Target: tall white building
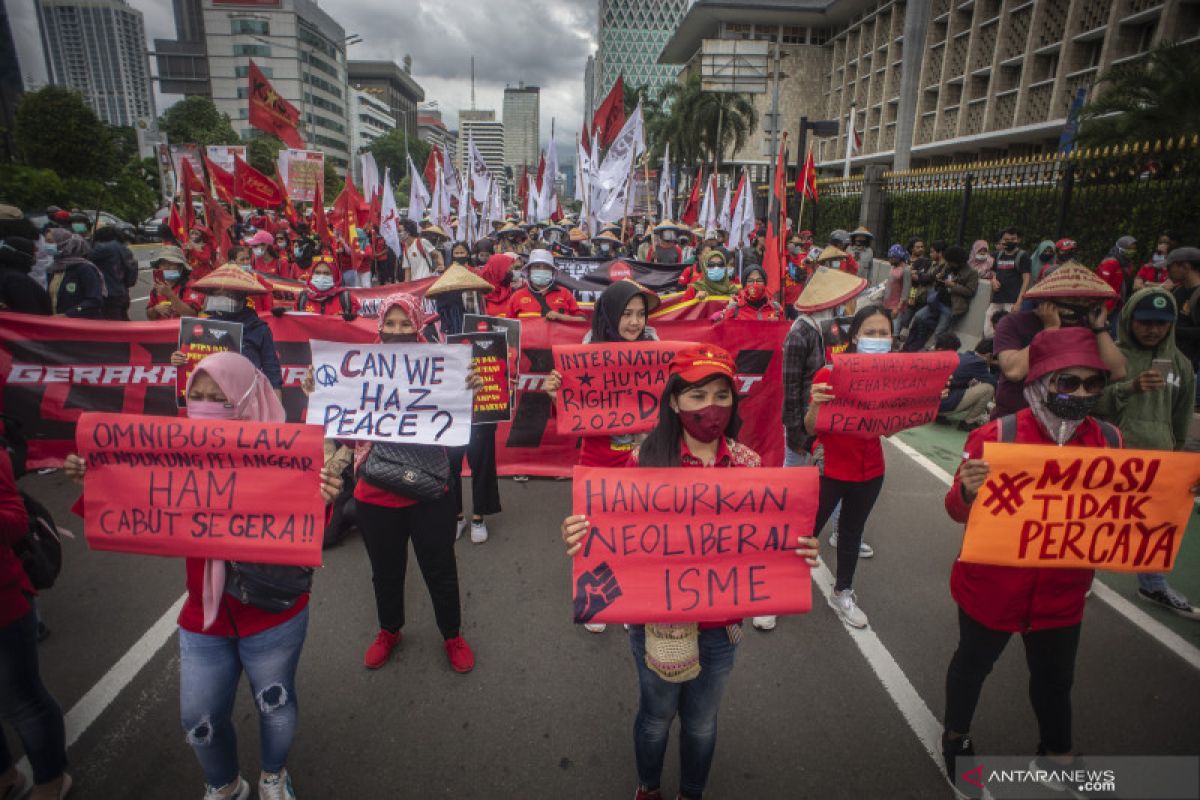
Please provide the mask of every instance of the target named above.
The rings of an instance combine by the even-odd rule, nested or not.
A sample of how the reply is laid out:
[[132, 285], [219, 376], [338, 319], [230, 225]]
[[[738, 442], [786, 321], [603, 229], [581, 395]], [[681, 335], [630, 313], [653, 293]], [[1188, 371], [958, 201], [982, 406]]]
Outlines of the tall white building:
[[[351, 91], [351, 143], [352, 153], [356, 156], [365, 151], [373, 141], [385, 135], [398, 126], [397, 120], [390, 114], [390, 110], [385, 102], [366, 90], [356, 89]], [[356, 157], [352, 160], [356, 180], [361, 188], [362, 173], [361, 168], [361, 160]]]
[[[659, 54], [678, 27], [689, 5], [689, 0], [599, 0], [598, 52], [595, 57], [593, 92], [593, 103], [601, 103], [618, 77], [622, 76], [627, 87], [647, 86], [653, 95], [663, 86], [676, 80], [676, 69], [658, 63]], [[741, 3], [728, 3], [736, 8]], [[789, 4], [780, 2], [781, 9]]]
[[39, 23], [50, 83], [64, 86], [79, 92], [102, 120], [112, 126], [133, 127], [140, 120], [154, 120], [155, 110], [142, 12], [131, 8], [125, 0], [34, 0]]
[[505, 152], [504, 123], [495, 120], [495, 110], [459, 110], [458, 151], [458, 163], [460, 171], [467, 168], [469, 142], [473, 140], [480, 154], [495, 178], [500, 181], [502, 187], [507, 185], [504, 168], [505, 164], [504, 156]]
[[522, 167], [536, 167], [539, 154], [540, 90], [538, 86], [526, 86], [523, 82], [516, 87], [505, 87], [502, 116], [504, 135], [504, 165], [511, 173], [514, 179], [519, 177]]

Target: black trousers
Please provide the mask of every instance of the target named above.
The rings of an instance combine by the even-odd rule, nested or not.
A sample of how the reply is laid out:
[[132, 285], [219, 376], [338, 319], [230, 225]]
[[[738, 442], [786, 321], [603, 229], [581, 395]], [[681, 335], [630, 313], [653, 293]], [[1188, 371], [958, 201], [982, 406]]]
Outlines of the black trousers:
[[813, 535], [818, 536], [840, 501], [842, 505], [838, 522], [837, 564], [835, 590], [839, 591], [851, 588], [866, 522], [881, 491], [884, 479], [882, 475], [866, 481], [847, 481], [821, 476], [819, 505]]
[[418, 504], [402, 508], [391, 508], [357, 501], [357, 522], [369, 556], [380, 627], [396, 633], [405, 623], [404, 592], [410, 540], [432, 601], [437, 625], [444, 638], [449, 639], [459, 635], [461, 624], [461, 605], [454, 547], [455, 515], [450, 499], [446, 497], [436, 502]]
[[[1052, 753], [1069, 753], [1072, 749], [1072, 713], [1070, 696], [1081, 625], [1075, 625], [1021, 634], [1030, 675], [1028, 690], [1030, 700], [1038, 722], [1041, 748]], [[946, 679], [945, 729], [957, 733], [968, 734], [984, 682], [1012, 635], [1008, 632], [991, 629], [976, 621], [960, 608], [959, 613], [960, 640], [949, 666]]]
[[467, 446], [447, 448], [450, 464], [452, 496], [456, 514], [463, 511], [462, 484], [462, 469], [464, 453], [472, 473], [472, 515], [480, 517], [500, 513], [501, 509], [496, 458], [496, 424], [472, 425], [470, 441]]

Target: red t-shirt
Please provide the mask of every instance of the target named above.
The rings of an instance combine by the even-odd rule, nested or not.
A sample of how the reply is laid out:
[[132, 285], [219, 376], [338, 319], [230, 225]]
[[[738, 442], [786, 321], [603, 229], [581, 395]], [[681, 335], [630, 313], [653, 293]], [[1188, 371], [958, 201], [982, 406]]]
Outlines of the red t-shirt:
[[[1118, 298], [1121, 296], [1124, 284], [1124, 272], [1119, 261], [1114, 258], [1106, 258], [1097, 266], [1096, 274], [1112, 287], [1117, 294]], [[1115, 309], [1118, 303], [1118, 299], [1105, 300], [1105, 306], [1110, 312]]]
[[[818, 442], [824, 446], [824, 476], [838, 480], [864, 482], [883, 475], [885, 471], [885, 463], [880, 437], [863, 438], [841, 434], [821, 433], [818, 437]], [[826, 365], [813, 376], [813, 384], [831, 383], [832, 368]]]
[[189, 632], [224, 637], [245, 638], [275, 627], [292, 619], [307, 607], [310, 597], [309, 593], [302, 594], [293, 606], [285, 611], [276, 613], [245, 604], [228, 594], [223, 594], [215, 621], [208, 629], [203, 629], [203, 576], [205, 559], [196, 558], [185, 558], [187, 597], [178, 619], [178, 625]]
[[[203, 295], [188, 287], [183, 287], [181, 291], [177, 289], [177, 293], [182, 301], [193, 308], [197, 314], [203, 308], [205, 299]], [[147, 310], [151, 309], [165, 301], [156, 291], [152, 289], [147, 299]], [[172, 305], [168, 305], [163, 318], [178, 318], [179, 316]]]
[[628, 465], [636, 445], [631, 441], [627, 443], [620, 442], [618, 437], [604, 436], [582, 436], [579, 462], [580, 466], [607, 468], [620, 468]]
[[405, 497], [375, 486], [368, 483], [360, 477], [355, 485], [354, 496], [356, 500], [378, 506], [390, 508], [402, 508], [414, 505], [418, 502], [411, 498]]
[[247, 295], [247, 307], [251, 308], [261, 315], [270, 311], [274, 304], [273, 295], [273, 284], [261, 275], [255, 274], [255, 277], [261, 286], [268, 291], [264, 294]]
[[[523, 287], [514, 293], [509, 302], [508, 314], [509, 318], [527, 318], [544, 316], [541, 303], [528, 287]], [[564, 287], [553, 287], [542, 296], [548, 309], [568, 315], [576, 316], [580, 315], [580, 309], [572, 293]]]

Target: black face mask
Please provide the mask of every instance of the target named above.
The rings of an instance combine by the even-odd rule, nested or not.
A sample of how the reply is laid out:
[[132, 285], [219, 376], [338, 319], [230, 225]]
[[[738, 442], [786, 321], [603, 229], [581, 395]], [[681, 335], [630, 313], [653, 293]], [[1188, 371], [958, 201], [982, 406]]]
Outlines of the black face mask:
[[383, 343], [417, 343], [419, 334], [415, 333], [381, 333], [380, 338]]
[[1007, 242], [1002, 245], [1005, 251], [1014, 251], [1017, 247], [1017, 242]]
[[1047, 410], [1061, 419], [1072, 421], [1080, 421], [1090, 414], [1100, 399], [1100, 395], [1083, 395], [1050, 393], [1047, 397], [1045, 403]]
[[1089, 318], [1092, 308], [1089, 306], [1085, 306], [1062, 303], [1057, 303], [1060, 321], [1063, 327], [1082, 327], [1090, 324]]

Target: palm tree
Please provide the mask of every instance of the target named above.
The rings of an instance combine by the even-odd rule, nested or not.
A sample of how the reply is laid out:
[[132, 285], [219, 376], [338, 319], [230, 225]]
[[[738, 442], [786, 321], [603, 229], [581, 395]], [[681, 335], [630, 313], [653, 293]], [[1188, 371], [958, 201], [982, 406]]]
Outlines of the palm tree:
[[1084, 107], [1080, 115], [1079, 143], [1091, 147], [1159, 140], [1200, 130], [1200, 49], [1193, 45], [1165, 44], [1157, 47], [1136, 63], [1120, 65], [1104, 72], [1096, 87], [1104, 89], [1098, 97]]
[[712, 162], [714, 172], [718, 171], [723, 153], [735, 152], [746, 144], [758, 124], [758, 114], [750, 97], [745, 94], [703, 91], [699, 75], [691, 75], [686, 82], [667, 85], [659, 94], [658, 103], [666, 111], [653, 132], [661, 155], [661, 145], [670, 142], [673, 153], [680, 164], [691, 164], [699, 160]]

